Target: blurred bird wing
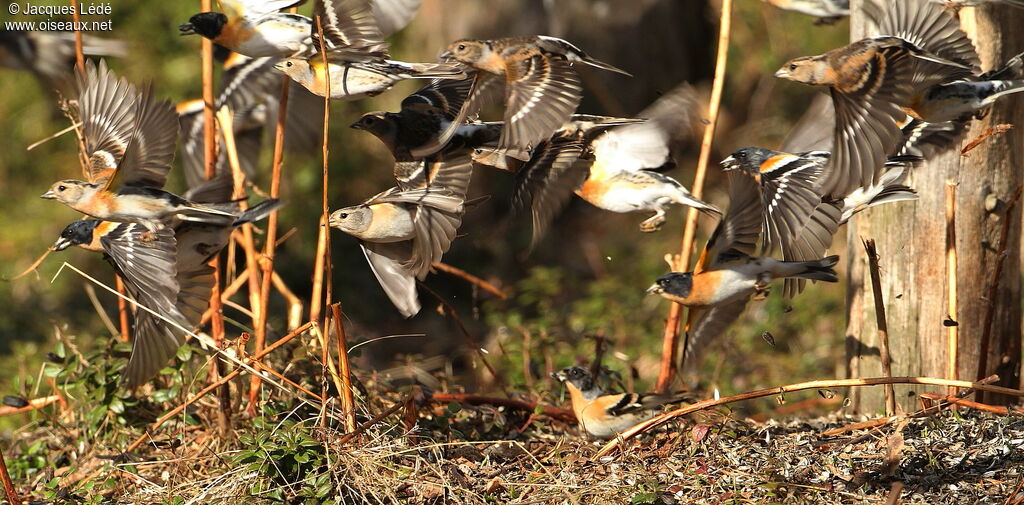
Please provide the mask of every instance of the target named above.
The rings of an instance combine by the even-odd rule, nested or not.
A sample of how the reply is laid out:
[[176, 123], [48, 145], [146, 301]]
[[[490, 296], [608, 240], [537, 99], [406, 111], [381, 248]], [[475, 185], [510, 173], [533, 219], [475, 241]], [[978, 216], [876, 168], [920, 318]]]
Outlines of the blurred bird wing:
[[167, 100], [156, 100], [151, 84], [141, 92], [137, 105], [136, 120], [132, 137], [124, 157], [118, 167], [116, 175], [124, 185], [158, 188], [162, 188], [166, 183], [167, 174], [171, 167], [177, 147], [177, 139], [179, 131], [178, 114], [173, 104]]
[[396, 162], [394, 173], [400, 189], [405, 191], [428, 188], [445, 191], [455, 196], [460, 196], [464, 199], [468, 189], [473, 169], [472, 159], [468, 153], [451, 156], [440, 155], [409, 162]]
[[361, 242], [360, 245], [375, 276], [389, 298], [402, 315], [408, 318], [418, 313], [421, 307], [418, 298], [415, 284], [416, 280], [414, 275], [408, 272], [403, 266], [412, 257], [412, 245], [410, 241], [383, 243]]
[[599, 136], [592, 144], [593, 155], [604, 171], [615, 173], [648, 169], [656, 169], [671, 160], [668, 133], [656, 120], [642, 123], [631, 124], [612, 129]]
[[398, 188], [393, 188], [372, 197], [363, 204], [367, 206], [382, 203], [391, 203], [421, 205], [426, 205], [447, 212], [463, 212], [464, 197], [438, 187], [428, 187], [403, 191]]
[[588, 163], [579, 160], [585, 150], [583, 141], [575, 137], [556, 137], [534, 148], [530, 161], [518, 171], [512, 197], [513, 205], [518, 213], [530, 208], [532, 219], [532, 238], [530, 247], [531, 251], [544, 235], [547, 228], [554, 219], [567, 205], [576, 189], [587, 179]]
[[474, 78], [465, 79], [432, 79], [421, 89], [405, 98], [401, 103], [401, 110], [414, 109], [428, 107], [440, 111], [447, 120], [453, 121], [457, 118], [473, 86]]
[[[838, 228], [842, 223], [842, 213], [841, 202], [827, 202], [821, 201], [807, 219], [800, 226], [791, 230], [792, 236], [781, 244], [782, 258], [787, 261], [794, 261], [817, 260], [822, 258], [830, 247]], [[786, 278], [784, 292], [785, 297], [793, 297], [804, 289], [807, 280], [802, 279]]]
[[513, 149], [508, 155], [524, 161], [529, 159], [528, 150], [548, 138], [570, 118], [580, 103], [582, 88], [578, 77], [570, 62], [560, 57], [537, 54], [507, 62], [506, 85], [505, 125], [499, 143], [499, 151]]
[[659, 125], [662, 130], [666, 132], [668, 139], [683, 139], [693, 136], [697, 117], [700, 113], [701, 105], [695, 89], [688, 83], [684, 82], [661, 96], [636, 116], [640, 118], [644, 118]]
[[217, 0], [222, 11], [230, 18], [244, 18], [250, 21], [255, 21], [268, 14], [274, 13], [283, 9], [302, 4], [306, 0]]
[[385, 37], [403, 28], [410, 22], [417, 12], [421, 4], [421, 0], [373, 0], [371, 7], [378, 26], [381, 33]]
[[916, 119], [908, 117], [907, 123], [902, 126], [902, 138], [900, 143], [894, 151], [894, 155], [908, 155], [919, 156], [925, 159], [929, 159], [936, 155], [956, 146], [968, 128], [970, 122], [962, 121], [955, 121], [939, 123], [929, 123]]
[[732, 171], [728, 173], [730, 202], [726, 214], [716, 227], [708, 241], [694, 270], [697, 273], [720, 264], [745, 256], [753, 256], [762, 230], [762, 213], [760, 191], [756, 182], [749, 176]]
[[684, 350], [684, 368], [683, 373], [689, 374], [698, 369], [704, 352], [709, 344], [722, 335], [742, 314], [749, 300], [745, 298], [740, 300], [715, 306], [705, 310], [690, 310], [691, 318], [686, 339], [686, 346]]
[[84, 73], [76, 68], [78, 95], [79, 118], [82, 123], [82, 131], [88, 165], [85, 169], [85, 179], [91, 183], [104, 184], [111, 179], [125, 155], [131, 141], [136, 119], [138, 94], [137, 89], [124, 78], [117, 78], [108, 68], [104, 60], [100, 60], [97, 68], [91, 60], [86, 62], [86, 68]]
[[413, 254], [406, 268], [415, 273], [416, 277], [422, 280], [426, 275], [433, 263], [439, 261], [445, 252], [449, 250], [462, 220], [462, 212], [449, 212], [427, 206], [421, 206], [416, 209], [413, 223], [416, 237], [413, 241]]
[[885, 9], [879, 6], [873, 0], [865, 2], [865, 11], [872, 22], [876, 25], [879, 35], [900, 37], [921, 49], [945, 59], [968, 66], [976, 72], [980, 69], [980, 60], [974, 45], [960, 27], [960, 22], [942, 3], [931, 0], [904, 0], [896, 2], [887, 2]]
[[[314, 17], [320, 17], [326, 41], [335, 47], [361, 49], [371, 52], [386, 51], [387, 45], [383, 41], [383, 36], [375, 18], [369, 0], [316, 0], [314, 8]], [[317, 30], [315, 20], [312, 26], [312, 36], [317, 37]]]
[[[181, 195], [185, 199], [196, 203], [209, 204], [224, 204], [232, 201], [233, 187], [233, 181], [232, 174], [228, 171], [221, 171], [212, 179], [207, 180], [204, 178]], [[237, 205], [232, 204], [232, 211], [237, 210]], [[180, 244], [180, 237], [178, 237]]]
[[831, 97], [823, 93], [817, 93], [806, 111], [799, 121], [795, 124], [779, 148], [780, 151], [792, 153], [811, 151], [831, 151], [833, 146], [835, 123], [835, 110]]
[[[435, 139], [424, 145], [410, 150], [410, 154], [415, 157], [422, 157], [432, 155], [445, 147], [456, 133], [459, 127], [478, 114], [482, 107], [493, 101], [498, 94], [504, 89], [504, 81], [486, 72], [468, 71], [471, 77], [467, 80], [471, 81], [468, 94], [458, 109], [451, 108], [447, 113], [458, 111], [446, 129], [439, 133]], [[448, 93], [447, 89], [444, 93]]]

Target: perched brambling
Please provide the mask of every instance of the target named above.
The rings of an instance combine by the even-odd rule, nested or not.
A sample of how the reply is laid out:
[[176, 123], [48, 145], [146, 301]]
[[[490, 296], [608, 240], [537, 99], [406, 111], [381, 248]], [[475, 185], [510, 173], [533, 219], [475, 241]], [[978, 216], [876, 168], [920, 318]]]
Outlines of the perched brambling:
[[762, 0], [780, 9], [796, 12], [819, 18], [819, 23], [830, 24], [850, 14], [849, 5], [849, 0]]
[[[240, 168], [249, 179], [255, 175], [265, 133], [276, 128], [282, 79], [273, 66], [279, 59], [266, 57], [252, 58], [236, 53], [230, 53], [224, 61], [219, 90], [214, 103], [215, 111], [226, 105], [233, 113], [233, 129]], [[285, 148], [291, 153], [308, 153], [314, 150], [322, 138], [323, 101], [295, 82], [289, 88], [289, 98], [285, 128]], [[202, 100], [191, 100], [178, 104], [177, 108], [182, 136], [182, 163], [187, 183], [191, 188], [205, 180], [204, 121]], [[227, 157], [222, 138], [218, 137], [216, 173], [228, 170]]]
[[350, 125], [351, 128], [367, 131], [382, 141], [397, 161], [411, 161], [421, 159], [441, 151], [449, 152], [465, 149], [473, 149], [496, 142], [500, 135], [502, 124], [498, 122], [472, 122], [468, 124], [455, 123], [472, 84], [472, 80], [436, 79], [403, 100], [399, 112], [372, 112], [364, 114], [360, 119]]
[[[47, 89], [63, 88], [65, 81], [75, 62], [75, 40], [73, 32], [26, 31], [20, 30], [1, 30], [0, 35], [0, 66], [16, 70], [24, 70], [32, 72]], [[127, 44], [123, 41], [82, 34], [83, 55], [93, 56], [124, 57], [127, 53]]]
[[[230, 214], [199, 205], [162, 190], [175, 150], [178, 131], [177, 115], [173, 106], [168, 101], [155, 101], [151, 85], [140, 93], [124, 79], [117, 79], [102, 60], [98, 69], [90, 61], [86, 66], [86, 73], [78, 72], [79, 108], [88, 165], [86, 174], [89, 181], [65, 180], [56, 182], [40, 197], [57, 200], [80, 212], [102, 220], [140, 223], [153, 232], [163, 227], [162, 220], [174, 215], [185, 220], [220, 222], [231, 219]], [[122, 182], [117, 192], [107, 189], [118, 175]]]
[[[458, 40], [449, 45], [441, 57], [453, 59], [480, 71], [474, 76], [473, 87], [457, 122], [478, 112], [486, 96], [491, 94], [503, 81], [506, 87], [504, 119], [505, 126], [497, 148], [488, 155], [498, 157], [506, 155], [526, 162], [530, 157], [530, 149], [549, 137], [569, 119], [581, 101], [582, 87], [573, 64], [580, 63], [627, 75], [624, 71], [595, 59], [565, 40], [547, 36], [533, 36], [485, 40]], [[496, 164], [485, 158], [475, 160], [490, 165]]]
[[830, 170], [821, 183], [823, 193], [847, 194], [859, 187], [869, 186], [875, 182], [887, 158], [899, 144], [902, 134], [899, 125], [906, 117], [905, 107], [909, 105], [915, 95], [936, 85], [970, 76], [973, 66], [963, 56], [962, 46], [956, 45], [948, 46], [938, 54], [923, 49], [911, 41], [929, 41], [952, 37], [949, 23], [935, 15], [913, 17], [909, 12], [901, 17], [901, 28], [893, 34], [861, 40], [818, 56], [797, 58], [786, 63], [775, 75], [781, 78], [812, 85], [829, 86], [834, 103], [836, 120], [832, 162], [836, 169]]
[[[233, 228], [261, 219], [282, 204], [277, 200], [269, 199], [241, 212], [235, 211], [234, 221], [228, 226], [184, 221], [155, 232], [153, 238], [145, 239], [146, 229], [137, 223], [121, 223], [91, 219], [79, 220], [67, 225], [52, 248], [59, 251], [75, 246], [102, 253], [125, 283], [130, 295], [140, 304], [170, 320], [172, 324], [143, 309], [135, 310], [133, 349], [125, 373], [125, 379], [129, 387], [137, 387], [154, 376], [173, 356], [184, 340], [182, 328], [190, 330], [198, 325], [208, 305], [214, 280], [209, 261], [225, 247]], [[219, 189], [208, 184], [197, 188], [193, 196], [201, 200], [204, 194], [218, 202], [229, 202], [231, 185], [227, 185], [227, 199], [222, 195], [216, 196]], [[238, 207], [233, 202], [224, 207]]]
[[[866, 208], [893, 202], [917, 200], [917, 194], [903, 183], [910, 166], [921, 159], [914, 156], [891, 157], [878, 180], [872, 185], [856, 189], [848, 194], [822, 194], [817, 191], [818, 183], [833, 167], [830, 162], [830, 152], [816, 151], [793, 154], [755, 147], [748, 147], [736, 151], [721, 162], [725, 171], [735, 170], [752, 179], [759, 187], [762, 220], [763, 253], [779, 248], [785, 261], [800, 261], [821, 258], [831, 245], [835, 232], [854, 214]], [[803, 279], [786, 279], [786, 296], [793, 296], [803, 289]]]
[[362, 204], [337, 210], [330, 215], [329, 225], [357, 238], [374, 274], [392, 302], [403, 316], [412, 317], [420, 311], [420, 306], [415, 285], [417, 279], [423, 280], [431, 267], [449, 248], [461, 223], [466, 195], [472, 170], [472, 162], [467, 154], [450, 159], [439, 158], [408, 162], [400, 170], [399, 185], [370, 198]]
[[589, 370], [578, 366], [565, 368], [559, 372], [553, 373], [552, 377], [564, 383], [570, 395], [573, 410], [579, 424], [593, 437], [604, 439], [612, 438], [638, 424], [657, 415], [664, 406], [680, 403], [688, 398], [668, 395], [630, 393], [608, 394], [599, 386]]
[[675, 167], [669, 142], [692, 123], [691, 111], [697, 108], [692, 88], [684, 85], [660, 98], [637, 116], [646, 120], [635, 120], [575, 115], [548, 141], [538, 146], [531, 159], [518, 173], [514, 199], [519, 207], [530, 206], [534, 225], [533, 242], [537, 242], [550, 222], [567, 203], [571, 192], [598, 208], [618, 213], [639, 212], [654, 212], [653, 216], [640, 223], [641, 232], [657, 231], [665, 220], [667, 208], [672, 205], [685, 205], [713, 215], [721, 214], [717, 208], [696, 198], [678, 181], [657, 171]]

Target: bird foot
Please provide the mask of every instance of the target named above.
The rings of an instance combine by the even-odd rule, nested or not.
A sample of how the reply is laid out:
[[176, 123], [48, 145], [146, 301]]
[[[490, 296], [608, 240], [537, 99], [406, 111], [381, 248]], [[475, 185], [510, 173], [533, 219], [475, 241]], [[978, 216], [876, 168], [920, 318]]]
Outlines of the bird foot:
[[659, 231], [666, 220], [663, 216], [657, 215], [653, 217], [642, 222], [639, 226], [641, 232], [648, 233]]
[[154, 231], [148, 230], [143, 232], [139, 235], [140, 239], [143, 243], [148, 243], [152, 242], [156, 239], [156, 235]]
[[770, 282], [766, 282], [763, 280], [758, 280], [754, 285], [754, 295], [753, 299], [757, 301], [763, 300], [767, 298], [770, 294], [771, 288]]

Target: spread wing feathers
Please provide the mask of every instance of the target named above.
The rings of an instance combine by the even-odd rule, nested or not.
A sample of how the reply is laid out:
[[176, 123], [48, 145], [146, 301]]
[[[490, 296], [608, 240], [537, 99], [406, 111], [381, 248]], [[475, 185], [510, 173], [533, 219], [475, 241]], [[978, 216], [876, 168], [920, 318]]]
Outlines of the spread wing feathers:
[[[383, 36], [375, 18], [369, 0], [317, 0], [314, 9], [314, 17], [320, 17], [326, 42], [334, 47], [360, 49], [368, 53], [376, 53], [381, 56], [387, 56], [387, 44], [383, 42]], [[312, 26], [312, 35], [316, 38], [317, 32], [315, 20]]]
[[813, 152], [800, 155], [782, 155], [775, 157], [780, 160], [761, 173], [761, 193], [764, 221], [764, 240], [762, 246], [762, 254], [795, 240], [806, 221], [821, 203], [821, 197], [814, 189], [828, 162], [828, 153], [820, 152]]
[[468, 152], [460, 155], [449, 158], [438, 156], [410, 162], [396, 162], [394, 173], [400, 190], [405, 191], [425, 188], [445, 191], [453, 195], [464, 199], [467, 192], [473, 169], [472, 161]]
[[908, 118], [908, 122], [902, 127], [902, 138], [900, 143], [892, 153], [896, 155], [911, 155], [929, 159], [936, 155], [956, 146], [959, 141], [968, 129], [969, 121], [956, 121], [937, 123], [929, 123], [916, 119]]
[[726, 214], [716, 227], [708, 241], [695, 269], [696, 274], [710, 267], [744, 256], [753, 256], [762, 230], [761, 201], [757, 183], [748, 176], [733, 171], [728, 173], [729, 183], [730, 204]]
[[547, 138], [568, 120], [579, 105], [582, 95], [582, 89], [579, 79], [571, 65], [566, 59], [539, 55], [509, 63], [507, 70], [505, 124], [497, 151], [523, 161], [529, 160], [529, 150]]
[[[475, 72], [470, 80], [469, 90], [459, 109], [450, 109], [446, 114], [455, 113], [448, 126], [432, 141], [424, 145], [410, 150], [410, 154], [414, 157], [430, 156], [448, 144], [456, 133], [459, 127], [464, 124], [467, 120], [476, 116], [481, 108], [492, 101], [498, 90], [504, 89], [503, 82], [500, 78], [484, 72]], [[451, 92], [446, 89], [442, 91], [438, 87], [438, 92], [451, 98]], [[406, 104], [403, 100], [403, 108]]]
[[447, 120], [452, 121], [457, 117], [470, 93], [474, 79], [433, 79], [424, 87], [404, 99], [401, 103], [401, 110], [416, 109], [423, 107], [429, 107], [442, 112]]
[[177, 279], [180, 287], [178, 293], [176, 306], [188, 324], [184, 326], [190, 330], [198, 326], [204, 313], [208, 307], [214, 281], [214, 268], [205, 263], [198, 265], [192, 269], [187, 270], [180, 265]]
[[574, 190], [580, 186], [587, 177], [587, 162], [578, 162], [584, 151], [584, 142], [577, 137], [557, 137], [543, 143], [535, 149], [529, 162], [517, 172], [515, 185], [512, 198], [515, 211], [519, 214], [529, 207], [532, 218], [532, 238], [530, 247], [531, 251], [544, 235], [548, 226], [565, 207], [571, 198]]
[[124, 185], [161, 188], [165, 185], [167, 174], [170, 169], [176, 151], [179, 125], [177, 111], [169, 100], [155, 100], [152, 85], [148, 85], [142, 92], [137, 102], [135, 127], [129, 146], [116, 173]]
[[104, 183], [111, 178], [124, 156], [130, 142], [135, 122], [137, 91], [135, 87], [123, 78], [118, 79], [108, 68], [104, 60], [100, 60], [97, 68], [90, 59], [86, 64], [85, 74], [76, 69], [78, 88], [78, 103], [88, 165], [85, 169], [85, 176], [88, 181], [94, 183]]
[[387, 36], [405, 27], [415, 15], [421, 4], [421, 0], [374, 0], [372, 3], [372, 11], [380, 31], [383, 36]]
[[[783, 259], [787, 261], [819, 260], [831, 246], [835, 234], [842, 222], [842, 208], [835, 202], [819, 202], [818, 206], [799, 228], [794, 230], [792, 239], [782, 244], [781, 248]], [[792, 297], [801, 292], [807, 281], [803, 279], [786, 278], [784, 288], [784, 296]]]
[[[130, 357], [124, 372], [124, 379], [127, 386], [131, 388], [138, 387], [155, 376], [175, 355], [178, 349], [184, 341], [181, 330], [169, 325], [164, 321], [145, 311], [139, 311], [135, 320], [134, 340]], [[172, 312], [164, 313], [165, 317], [183, 319], [180, 314], [172, 314], [178, 311], [172, 308]]]
[[733, 302], [715, 306], [706, 310], [700, 310], [694, 318], [686, 339], [686, 346], [684, 350], [684, 368], [682, 372], [687, 375], [692, 375], [699, 368], [704, 353], [710, 344], [723, 334], [727, 328], [733, 324], [742, 314], [749, 300], [745, 298]]
[[819, 184], [818, 193], [822, 195], [846, 195], [857, 188], [871, 185], [881, 169], [887, 155], [894, 151], [903, 134], [897, 124], [907, 116], [889, 97], [879, 93], [855, 96], [833, 91], [832, 96], [836, 112], [835, 141], [831, 165]]
[[833, 135], [835, 127], [835, 109], [830, 96], [823, 93], [817, 93], [806, 112], [794, 126], [780, 146], [779, 151], [793, 153], [811, 151], [833, 151]]
[[438, 187], [423, 188], [403, 191], [398, 188], [392, 188], [369, 199], [364, 205], [371, 205], [379, 203], [399, 203], [429, 206], [447, 212], [455, 213], [463, 211], [464, 197]]
[[426, 276], [432, 263], [440, 260], [443, 254], [447, 252], [456, 236], [457, 229], [461, 224], [462, 212], [448, 212], [426, 206], [421, 206], [416, 209], [413, 223], [416, 237], [413, 241], [413, 256], [402, 266], [421, 280]]
[[961, 30], [959, 21], [941, 3], [930, 0], [903, 0], [894, 2], [887, 2], [887, 8], [881, 8], [873, 1], [865, 2], [865, 12], [877, 28], [879, 35], [901, 37], [919, 48], [940, 57], [969, 67], [976, 73], [980, 67], [980, 60], [975, 48], [965, 33]]
[[663, 95], [638, 114], [637, 118], [645, 118], [652, 122], [657, 123], [671, 140], [682, 139], [693, 136], [698, 115], [701, 106], [694, 88], [688, 83], [684, 82]]
[[402, 315], [408, 318], [418, 313], [421, 307], [418, 298], [415, 284], [416, 280], [414, 275], [410, 273], [402, 266], [412, 255], [412, 244], [409, 240], [404, 242], [384, 243], [360, 242], [361, 247], [375, 276], [389, 298]]

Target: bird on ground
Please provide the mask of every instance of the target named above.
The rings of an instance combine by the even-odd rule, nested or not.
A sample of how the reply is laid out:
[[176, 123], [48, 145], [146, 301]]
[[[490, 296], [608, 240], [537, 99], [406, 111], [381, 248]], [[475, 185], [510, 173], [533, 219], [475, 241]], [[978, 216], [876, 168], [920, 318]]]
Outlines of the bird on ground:
[[[87, 181], [65, 180], [56, 182], [40, 197], [56, 200], [80, 212], [101, 220], [140, 223], [153, 233], [164, 227], [163, 221], [172, 216], [185, 220], [212, 222], [230, 222], [231, 214], [191, 202], [181, 197], [162, 190], [175, 152], [178, 132], [177, 113], [169, 101], [156, 101], [151, 85], [140, 92], [126, 80], [116, 78], [101, 59], [98, 69], [91, 61], [87, 63], [85, 72], [78, 72], [78, 101], [85, 149]], [[115, 179], [120, 179], [120, 186], [114, 192], [108, 189]]]
[[421, 309], [416, 290], [416, 279], [423, 280], [431, 267], [451, 246], [464, 213], [466, 196], [473, 166], [468, 153], [451, 159], [440, 157], [405, 163], [399, 170], [398, 185], [370, 198], [361, 204], [336, 210], [329, 216], [329, 225], [357, 238], [374, 274], [391, 301], [404, 317], [413, 317]]
[[630, 393], [608, 394], [601, 388], [589, 370], [578, 366], [565, 368], [559, 372], [553, 373], [552, 377], [564, 383], [570, 395], [573, 411], [580, 426], [593, 437], [604, 439], [612, 438], [634, 426], [657, 415], [666, 406], [688, 401], [688, 397], [648, 393]]
[[494, 166], [502, 156], [509, 156], [524, 161], [529, 160], [531, 149], [549, 137], [569, 119], [581, 101], [582, 87], [574, 65], [578, 63], [626, 75], [630, 74], [609, 64], [598, 61], [568, 41], [548, 36], [529, 36], [486, 40], [461, 39], [449, 45], [440, 58], [454, 60], [478, 70], [473, 79], [473, 87], [456, 123], [461, 123], [468, 117], [476, 114], [487, 100], [505, 84], [504, 130], [496, 148], [483, 156], [476, 157], [475, 161]]
[[533, 245], [537, 243], [554, 217], [567, 205], [572, 193], [599, 208], [617, 213], [638, 212], [654, 212], [653, 216], [640, 223], [641, 232], [657, 231], [665, 221], [667, 208], [675, 204], [689, 206], [711, 215], [721, 215], [719, 209], [696, 198], [678, 181], [659, 172], [676, 167], [670, 148], [673, 139], [687, 136], [694, 121], [693, 112], [697, 108], [695, 93], [689, 85], [683, 85], [661, 97], [638, 115], [638, 119], [609, 118], [597, 116], [575, 115], [550, 138], [534, 148], [530, 161], [517, 171], [517, 183], [513, 198], [517, 208], [530, 208], [533, 221]]

